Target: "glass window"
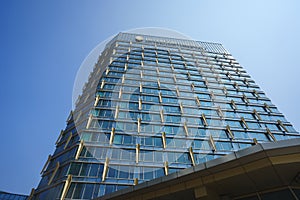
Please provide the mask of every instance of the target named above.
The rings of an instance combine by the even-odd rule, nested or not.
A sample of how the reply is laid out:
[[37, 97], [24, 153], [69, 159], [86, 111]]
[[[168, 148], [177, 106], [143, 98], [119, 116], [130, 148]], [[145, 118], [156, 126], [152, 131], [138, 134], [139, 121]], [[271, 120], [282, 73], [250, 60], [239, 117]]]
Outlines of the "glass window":
[[283, 190], [272, 192], [267, 193], [263, 194], [260, 194], [261, 200], [278, 200], [276, 199], [280, 200], [285, 199], [290, 200], [295, 199], [293, 195], [289, 189], [285, 189]]
[[98, 176], [98, 172], [100, 168], [100, 170], [101, 174], [103, 170], [103, 165], [102, 164], [98, 165], [100, 164], [92, 164], [91, 163], [90, 168], [89, 176], [93, 177], [97, 177]]
[[91, 140], [92, 133], [84, 132], [82, 133], [81, 134], [81, 139], [86, 142], [92, 141]]
[[83, 163], [81, 168], [80, 175], [81, 176], [87, 176], [89, 171], [90, 165], [91, 164]]
[[187, 108], [185, 106], [184, 110], [184, 113], [191, 115], [198, 115], [199, 113], [200, 112], [198, 108]]
[[200, 105], [201, 103], [201, 106], [208, 107], [212, 107], [213, 105], [214, 104], [210, 101], [201, 101]]
[[272, 132], [272, 130], [276, 131], [280, 130], [276, 124], [265, 124], [265, 126], [271, 130]]
[[84, 193], [83, 198], [86, 199], [94, 198], [93, 193], [95, 185], [96, 184], [86, 184], [85, 190]]
[[84, 184], [80, 183], [77, 183], [76, 186], [75, 190], [74, 188], [73, 198], [76, 199], [81, 199], [82, 197], [84, 186], [83, 188]]
[[170, 106], [164, 105], [163, 108], [166, 113], [180, 113], [180, 107], [178, 106]]
[[153, 114], [143, 113], [141, 114], [142, 122], [146, 121], [150, 122], [155, 121], [161, 121], [160, 115], [158, 114]]
[[248, 133], [250, 137], [251, 138], [253, 138], [251, 139], [256, 138], [257, 140], [266, 141], [270, 141], [268, 137], [267, 138], [266, 134], [260, 133], [256, 133], [250, 132]]
[[[271, 111], [275, 113], [279, 113], [278, 109], [273, 107], [270, 107]], [[268, 110], [267, 109], [267, 111], [268, 111]]]
[[117, 131], [123, 131], [127, 132], [125, 131], [130, 131], [135, 132], [137, 129], [137, 124], [135, 122], [129, 123], [121, 122], [117, 122], [116, 125], [116, 127], [115, 127]]
[[261, 119], [264, 121], [271, 121], [271, 119], [269, 115], [260, 115]]
[[292, 127], [294, 126], [289, 125], [285, 125], [285, 127], [288, 131], [289, 132], [296, 132], [296, 130]]
[[210, 150], [211, 148], [208, 141], [204, 140], [194, 140], [192, 143], [192, 147], [195, 149], [197, 149]]
[[237, 113], [233, 112], [223, 112], [225, 117], [234, 118], [234, 119], [238, 118], [238, 117]]
[[105, 148], [96, 148], [95, 153], [95, 158], [101, 159], [105, 159], [107, 156], [107, 149]]
[[200, 99], [210, 99], [210, 95], [208, 94], [196, 94], [199, 98]]
[[110, 167], [108, 168], [107, 177], [112, 178], [117, 178], [117, 174], [118, 176], [117, 171], [114, 167]]
[[142, 97], [141, 95], [142, 101], [149, 102], [157, 102], [158, 104], [159, 100], [157, 96], [150, 96], [142, 95]]
[[239, 121], [227, 121], [227, 124], [231, 127], [242, 128], [242, 127]]
[[136, 143], [135, 138], [135, 136], [129, 135], [122, 135], [117, 134], [114, 136], [114, 140], [113, 143], [116, 144], [132, 145]]
[[[165, 115], [165, 122], [172, 123], [180, 123], [181, 121], [181, 116], [169, 115]], [[158, 115], [159, 120], [157, 121], [160, 121], [160, 117]]]
[[247, 122], [247, 124], [250, 130], [251, 129], [260, 129], [261, 127], [258, 123], [254, 122]]
[[252, 146], [252, 144], [248, 143], [235, 143], [237, 144], [239, 149], [242, 149], [247, 148]]
[[278, 134], [273, 134], [277, 141], [278, 140], [282, 140], [287, 139], [284, 135]]
[[162, 152], [157, 151], [153, 151], [141, 150], [139, 155], [139, 157], [140, 155], [139, 160], [145, 162], [162, 162]]
[[70, 168], [68, 174], [69, 174], [77, 176], [79, 173], [81, 167], [81, 163], [71, 163]]
[[142, 103], [142, 110], [153, 111], [159, 111], [160, 110], [160, 106], [158, 105], [150, 104]]
[[255, 119], [253, 115], [249, 113], [239, 113], [238, 114], [240, 117], [244, 117], [246, 119]]
[[144, 167], [140, 167], [139, 170], [139, 179], [142, 180], [148, 180], [160, 177], [164, 175], [164, 169], [162, 168], [158, 168]]
[[162, 138], [160, 137], [141, 137], [141, 145], [145, 146], [149, 146], [162, 147]]
[[166, 143], [167, 147], [176, 148], [187, 148], [191, 145], [188, 143], [191, 143], [191, 140], [190, 142], [184, 139], [174, 138], [166, 138]]
[[275, 121], [279, 120], [283, 122], [287, 122], [288, 121], [284, 118], [286, 117], [280, 116], [275, 116], [271, 115], [270, 118]]
[[199, 117], [197, 118], [189, 117], [185, 117], [185, 121], [189, 124], [188, 125], [192, 124], [197, 125], [203, 125], [202, 121]]
[[181, 101], [183, 105], [195, 106], [196, 104], [195, 100], [191, 100], [184, 99], [180, 100]]
[[201, 112], [206, 115], [214, 116], [218, 116], [217, 112], [215, 110], [209, 109], [202, 109]]
[[168, 135], [178, 135], [176, 134], [180, 135], [184, 135], [184, 131], [182, 127], [176, 126], [172, 126], [166, 125], [163, 127], [163, 131]]
[[177, 98], [173, 98], [163, 97], [162, 100], [163, 103], [177, 104], [178, 104], [178, 99]]
[[202, 128], [189, 128], [189, 131], [192, 136], [206, 136], [207, 134], [207, 130]]
[[168, 174], [171, 174], [180, 170], [181, 170], [181, 169], [170, 167], [169, 166]]
[[194, 97], [194, 93], [186, 92], [180, 92], [180, 96], [185, 97]]
[[208, 130], [209, 135], [211, 135], [215, 138], [228, 138], [227, 133], [226, 134], [225, 130], [217, 130], [212, 129]]
[[206, 119], [207, 122], [209, 126], [221, 127], [225, 126], [225, 121], [224, 120], [210, 119]]
[[236, 131], [232, 131], [235, 138], [238, 139], [248, 139], [249, 137], [248, 133], [246, 132]]
[[232, 146], [231, 142], [225, 142], [217, 141], [219, 142], [215, 142], [216, 146], [216, 149], [220, 151], [225, 151], [223, 150], [228, 151], [233, 150], [233, 146]]
[[194, 154], [195, 161], [197, 164], [206, 162], [208, 161], [219, 157], [219, 155], [203, 154]]
[[187, 164], [191, 164], [191, 163], [188, 153], [182, 153], [172, 152], [168, 152], [167, 156], [168, 158], [168, 162], [171, 163], [178, 163]]
[[159, 125], [143, 124], [142, 122], [141, 127], [141, 132], [157, 133], [159, 133], [161, 130], [161, 126]]

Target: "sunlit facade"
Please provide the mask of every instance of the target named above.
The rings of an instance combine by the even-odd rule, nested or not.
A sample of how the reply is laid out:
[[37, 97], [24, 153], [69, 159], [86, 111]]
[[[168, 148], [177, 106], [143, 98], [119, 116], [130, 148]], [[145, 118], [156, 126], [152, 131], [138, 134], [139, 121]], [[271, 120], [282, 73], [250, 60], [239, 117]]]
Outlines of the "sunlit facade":
[[41, 173], [42, 178], [37, 188], [32, 194], [33, 199], [91, 199], [105, 195], [124, 188], [167, 175], [257, 144], [295, 138], [299, 138], [299, 134], [247, 73], [244, 69], [221, 44], [180, 39], [123, 33], [119, 33], [108, 43], [99, 58], [77, 102], [76, 107], [67, 120], [67, 126], [61, 133], [56, 143], [56, 150], [48, 159]]

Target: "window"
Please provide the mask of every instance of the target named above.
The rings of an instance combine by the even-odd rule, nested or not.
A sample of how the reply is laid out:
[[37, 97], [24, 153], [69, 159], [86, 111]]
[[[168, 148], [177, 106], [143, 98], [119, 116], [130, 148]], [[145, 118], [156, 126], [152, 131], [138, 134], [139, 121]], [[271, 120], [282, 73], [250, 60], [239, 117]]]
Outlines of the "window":
[[206, 150], [210, 150], [211, 148], [208, 141], [204, 140], [194, 140], [192, 143], [193, 150], [194, 149], [199, 149]]
[[161, 162], [163, 161], [162, 154], [163, 156], [162, 152], [158, 151], [154, 151], [140, 150], [139, 157], [139, 161], [144, 162]]
[[208, 107], [212, 107], [213, 105], [214, 104], [210, 101], [201, 101], [201, 106]]
[[141, 114], [142, 122], [148, 121], [147, 122], [157, 121], [161, 121], [160, 115], [158, 114], [151, 114], [143, 113]]
[[265, 124], [265, 126], [271, 130], [272, 132], [272, 130], [275, 131], [279, 131], [280, 130], [276, 124]]
[[261, 133], [250, 132], [248, 133], [250, 137], [251, 138], [253, 138], [251, 139], [256, 138], [257, 140], [266, 141], [270, 141], [270, 139], [265, 135], [267, 134]]
[[157, 133], [161, 132], [161, 126], [159, 125], [143, 124], [142, 122], [141, 127], [141, 132], [153, 133]]
[[229, 126], [231, 127], [242, 128], [242, 127], [239, 121], [226, 121]]
[[162, 147], [162, 141], [161, 137], [141, 137], [141, 145], [144, 146], [151, 146], [158, 147]]
[[171, 163], [176, 163], [187, 164], [191, 164], [190, 157], [189, 159], [189, 154], [187, 153], [182, 153], [172, 152], [168, 152], [167, 156], [168, 158], [168, 162]]
[[84, 132], [83, 133], [82, 132], [80, 136], [83, 141], [87, 142], [91, 141], [91, 139], [92, 133]]
[[166, 113], [180, 113], [180, 107], [178, 106], [168, 106], [164, 105], [163, 108]]
[[165, 175], [164, 172], [164, 168], [159, 168], [143, 167], [139, 167], [139, 180], [148, 180], [160, 177]]
[[191, 145], [188, 143], [191, 143], [191, 141], [189, 142], [190, 141], [186, 141], [186, 139], [170, 138], [166, 138], [166, 143], [167, 147], [176, 148], [187, 148]]
[[215, 138], [228, 138], [227, 134], [226, 134], [225, 130], [218, 130], [212, 129], [207, 131], [210, 132], [208, 134], [213, 136]]
[[115, 148], [117, 149], [113, 149], [112, 152], [111, 160], [123, 160], [134, 161], [135, 159], [135, 150], [133, 149]]
[[163, 103], [176, 104], [178, 104], [178, 99], [177, 98], [173, 98], [163, 97], [162, 100]]
[[195, 100], [191, 100], [183, 99], [181, 101], [183, 105], [194, 106], [196, 106], [196, 104]]
[[[165, 122], [172, 123], [180, 123], [181, 121], [181, 116], [169, 115], [165, 115]], [[158, 121], [161, 119], [158, 117], [160, 119]]]
[[225, 142], [217, 141], [219, 142], [215, 142], [216, 146], [216, 149], [219, 151], [228, 151], [233, 150], [233, 146], [232, 146], [231, 142]]
[[258, 123], [254, 122], [247, 122], [247, 124], [250, 130], [251, 129], [260, 129], [261, 127]]
[[239, 149], [242, 149], [247, 148], [252, 146], [252, 144], [248, 143], [236, 143]]
[[207, 130], [203, 128], [189, 128], [189, 131], [192, 136], [206, 136], [207, 132]]
[[103, 168], [103, 164], [97, 164], [79, 163], [71, 163], [68, 174], [70, 174], [74, 176], [79, 176], [94, 177], [98, 177], [102, 175]]
[[220, 157], [219, 155], [203, 154], [194, 154], [195, 162], [198, 164], [203, 163], [216, 158]]
[[132, 145], [136, 144], [136, 137], [131, 135], [121, 135], [117, 134], [114, 136], [114, 140], [113, 143], [119, 145], [117, 144]]
[[134, 169], [134, 167], [130, 166], [118, 166], [110, 165], [108, 169], [107, 176], [108, 178], [125, 179], [133, 179]]
[[210, 99], [210, 95], [208, 94], [195, 94], [197, 95], [199, 99]]
[[[158, 105], [150, 104], [142, 103], [142, 110], [149, 111], [159, 111], [160, 110], [160, 106]], [[166, 107], [165, 105], [164, 108]]]
[[149, 102], [154, 102], [158, 103], [159, 101], [158, 96], [149, 96], [143, 95], [141, 96], [142, 100], [142, 101]]
[[249, 137], [248, 133], [246, 132], [236, 131], [232, 131], [235, 138], [238, 139], [248, 139]]
[[248, 113], [239, 113], [237, 114], [241, 117], [244, 117], [246, 119], [255, 119], [252, 114]]
[[292, 127], [294, 126], [289, 125], [285, 125], [285, 127], [288, 131], [289, 132], [296, 132], [296, 130]]
[[105, 148], [96, 148], [95, 152], [95, 156], [94, 157], [98, 159], [104, 159], [108, 156], [107, 153], [107, 149]]
[[163, 127], [163, 132], [167, 133], [166, 134], [166, 136], [171, 135], [178, 135], [176, 134], [180, 135], [184, 135], [184, 132], [183, 127], [176, 126], [172, 126], [166, 125]]
[[185, 117], [186, 120], [188, 124], [201, 125], [203, 125], [202, 120], [201, 122], [201, 118], [197, 117], [199, 118]]
[[137, 124], [135, 124], [135, 122], [130, 123], [120, 122], [116, 122], [116, 127], [115, 125], [116, 131], [126, 131], [124, 132], [128, 131], [135, 132], [137, 131]]

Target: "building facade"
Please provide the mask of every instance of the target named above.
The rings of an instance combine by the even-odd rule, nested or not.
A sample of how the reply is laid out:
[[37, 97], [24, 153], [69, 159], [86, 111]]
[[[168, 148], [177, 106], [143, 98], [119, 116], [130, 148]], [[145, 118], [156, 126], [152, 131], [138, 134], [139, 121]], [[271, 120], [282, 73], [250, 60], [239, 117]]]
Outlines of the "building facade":
[[4, 192], [5, 191], [0, 191], [0, 200], [27, 200], [28, 198], [28, 196], [26, 195], [12, 193]]
[[241, 66], [221, 44], [181, 39], [126, 33], [118, 33], [106, 46], [95, 65], [83, 90], [76, 103], [76, 108], [70, 114], [67, 120], [67, 126], [60, 134], [56, 143], [56, 151], [50, 156], [41, 172], [42, 178], [38, 186], [32, 193], [30, 199], [93, 199], [130, 186], [135, 185], [182, 170], [257, 144], [295, 138], [299, 138], [299, 134]]

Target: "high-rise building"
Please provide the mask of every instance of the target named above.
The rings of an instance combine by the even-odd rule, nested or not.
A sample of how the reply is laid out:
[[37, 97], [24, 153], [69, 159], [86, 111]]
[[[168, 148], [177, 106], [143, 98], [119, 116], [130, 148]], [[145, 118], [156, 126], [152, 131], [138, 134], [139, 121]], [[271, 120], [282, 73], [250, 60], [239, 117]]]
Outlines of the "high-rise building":
[[0, 200], [27, 200], [28, 198], [28, 196], [26, 195], [12, 193], [4, 192], [5, 191], [0, 191]]
[[33, 190], [30, 198], [37, 199], [93, 199], [133, 185], [137, 185], [150, 180], [175, 173], [181, 170], [195, 166], [257, 144], [295, 138], [300, 138], [298, 133], [271, 101], [234, 58], [221, 44], [182, 39], [127, 33], [120, 33], [106, 44], [77, 101], [76, 106], [68, 118], [66, 128], [62, 130], [56, 142], [56, 151], [50, 156], [41, 172], [42, 178], [37, 188]]

